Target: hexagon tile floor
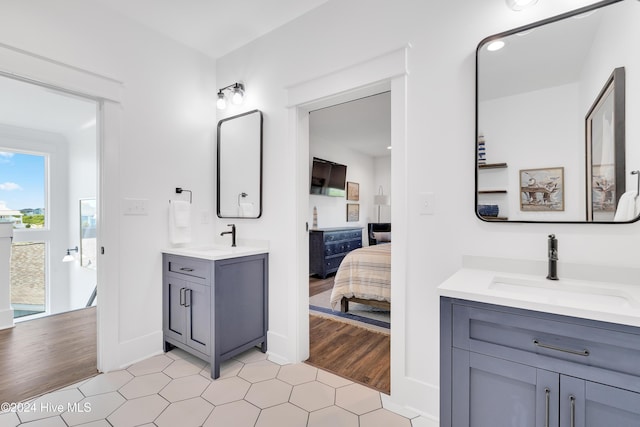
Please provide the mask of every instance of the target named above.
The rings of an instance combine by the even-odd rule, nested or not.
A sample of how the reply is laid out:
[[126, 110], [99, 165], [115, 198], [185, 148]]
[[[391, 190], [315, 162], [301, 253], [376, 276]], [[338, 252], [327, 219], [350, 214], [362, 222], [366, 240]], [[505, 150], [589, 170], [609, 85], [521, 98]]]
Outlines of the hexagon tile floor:
[[222, 364], [220, 379], [211, 381], [209, 365], [178, 349], [163, 355], [159, 355], [135, 364], [124, 370], [102, 374], [78, 384], [53, 392], [21, 405], [15, 404], [10, 412], [0, 412], [0, 427], [60, 427], [71, 426], [98, 427], [119, 426], [170, 427], [363, 427], [408, 427], [421, 425], [419, 418], [409, 419], [383, 408], [381, 393], [306, 364], [278, 365], [268, 360], [266, 356], [257, 350], [251, 350]]

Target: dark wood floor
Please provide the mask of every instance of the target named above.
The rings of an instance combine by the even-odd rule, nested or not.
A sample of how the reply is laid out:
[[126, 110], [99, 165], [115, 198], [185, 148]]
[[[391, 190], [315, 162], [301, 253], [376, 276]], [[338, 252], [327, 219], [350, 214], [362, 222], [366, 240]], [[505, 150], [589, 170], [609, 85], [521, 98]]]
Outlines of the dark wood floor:
[[96, 350], [96, 307], [88, 308], [36, 319], [19, 323], [13, 328], [0, 331], [0, 402], [19, 402], [74, 383], [97, 374]]
[[390, 394], [390, 335], [376, 332], [349, 324], [324, 318], [318, 316], [310, 315], [310, 356], [307, 363], [386, 393]]
[[309, 295], [310, 297], [321, 293], [325, 291], [333, 288], [334, 282], [334, 277], [333, 275], [323, 279], [315, 277], [309, 277]]

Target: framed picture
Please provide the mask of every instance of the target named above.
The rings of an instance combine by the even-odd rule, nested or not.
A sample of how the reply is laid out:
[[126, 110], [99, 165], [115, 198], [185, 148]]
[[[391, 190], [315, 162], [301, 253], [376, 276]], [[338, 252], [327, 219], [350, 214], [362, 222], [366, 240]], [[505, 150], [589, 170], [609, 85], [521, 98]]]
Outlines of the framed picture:
[[530, 169], [520, 170], [520, 201], [521, 211], [530, 212], [557, 211], [564, 211], [564, 167], [554, 167], [552, 168]]
[[346, 205], [347, 207], [347, 222], [355, 222], [359, 221], [359, 204], [354, 204], [350, 203]]
[[618, 201], [625, 191], [625, 67], [615, 68], [591, 107], [585, 119], [586, 135], [586, 171], [587, 221], [613, 221]]
[[351, 182], [347, 182], [347, 197], [346, 195], [347, 200], [354, 201], [359, 201], [359, 183]]

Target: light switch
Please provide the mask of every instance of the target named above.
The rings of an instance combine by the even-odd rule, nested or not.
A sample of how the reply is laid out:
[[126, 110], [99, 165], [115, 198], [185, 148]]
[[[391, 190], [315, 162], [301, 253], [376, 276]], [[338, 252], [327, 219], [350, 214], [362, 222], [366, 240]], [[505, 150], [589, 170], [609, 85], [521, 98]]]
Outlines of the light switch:
[[420, 193], [418, 196], [419, 204], [419, 211], [420, 215], [433, 215], [435, 211], [435, 193], [431, 192], [424, 193]]
[[123, 215], [148, 215], [148, 199], [138, 199], [125, 198], [123, 201]]

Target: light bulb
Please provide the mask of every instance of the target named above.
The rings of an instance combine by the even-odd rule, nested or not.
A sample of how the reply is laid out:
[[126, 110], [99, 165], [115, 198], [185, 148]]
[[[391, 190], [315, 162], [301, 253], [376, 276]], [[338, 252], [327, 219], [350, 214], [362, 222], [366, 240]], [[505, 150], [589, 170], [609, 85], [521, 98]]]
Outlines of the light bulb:
[[218, 98], [216, 104], [217, 108], [220, 109], [225, 109], [226, 107], [226, 100], [223, 93], [220, 91], [218, 94]]
[[241, 90], [239, 89], [238, 89], [234, 91], [232, 98], [232, 103], [236, 105], [238, 105], [242, 103], [243, 99], [243, 94]]

